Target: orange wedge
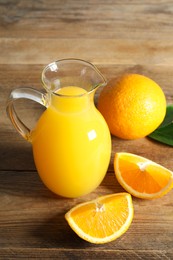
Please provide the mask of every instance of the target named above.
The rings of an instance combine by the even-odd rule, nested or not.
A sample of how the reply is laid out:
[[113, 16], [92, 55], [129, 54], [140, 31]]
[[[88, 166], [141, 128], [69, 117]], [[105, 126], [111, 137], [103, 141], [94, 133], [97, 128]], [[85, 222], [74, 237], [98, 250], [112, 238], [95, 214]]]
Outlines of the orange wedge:
[[161, 197], [169, 192], [173, 187], [173, 172], [158, 164], [152, 161], [140, 156], [133, 154], [129, 153], [125, 153], [116, 153], [114, 160], [114, 168], [116, 177], [118, 181], [124, 189], [132, 195], [139, 198], [148, 199], [152, 199]]
[[130, 225], [132, 221], [133, 217], [133, 206], [132, 202], [131, 195], [127, 193], [118, 193], [116, 194], [106, 195], [98, 198], [94, 200], [80, 204], [76, 206], [66, 213], [65, 217], [68, 223], [73, 230], [78, 236], [87, 241], [91, 243], [100, 244], [106, 243], [112, 241], [116, 239], [126, 232]]

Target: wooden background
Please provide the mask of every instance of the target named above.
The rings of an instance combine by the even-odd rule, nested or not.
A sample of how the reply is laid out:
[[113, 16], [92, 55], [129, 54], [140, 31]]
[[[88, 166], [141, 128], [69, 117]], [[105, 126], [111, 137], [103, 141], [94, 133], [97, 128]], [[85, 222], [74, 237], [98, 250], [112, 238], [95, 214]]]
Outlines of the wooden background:
[[[0, 0], [0, 259], [90, 259], [173, 259], [173, 191], [160, 199], [148, 201], [133, 198], [135, 213], [133, 223], [128, 231], [121, 237], [115, 241], [104, 245], [94, 245], [86, 242], [77, 237], [67, 224], [63, 215], [73, 206], [80, 202], [89, 200], [101, 195], [124, 191], [114, 178], [113, 165], [113, 159], [115, 152], [125, 151], [144, 156], [173, 170], [173, 148], [153, 141], [147, 138], [131, 141], [124, 141], [112, 136], [112, 153], [110, 165], [106, 176], [102, 184], [92, 193], [84, 197], [75, 199], [64, 199], [53, 194], [44, 187], [37, 174], [33, 160], [31, 145], [17, 134], [6, 115], [6, 101], [11, 90], [22, 86], [42, 89], [40, 77], [43, 67], [54, 60], [71, 57], [85, 59], [96, 64], [108, 80], [126, 72], [143, 74], [155, 80], [163, 89], [167, 99], [167, 103], [173, 103], [173, 1], [163, 0], [146, 0], [142, 1], [134, 0], [61, 0], [37, 0]], [[40, 107], [35, 104], [19, 104], [21, 114], [30, 125], [39, 117]], [[97, 91], [96, 98], [100, 94]]]

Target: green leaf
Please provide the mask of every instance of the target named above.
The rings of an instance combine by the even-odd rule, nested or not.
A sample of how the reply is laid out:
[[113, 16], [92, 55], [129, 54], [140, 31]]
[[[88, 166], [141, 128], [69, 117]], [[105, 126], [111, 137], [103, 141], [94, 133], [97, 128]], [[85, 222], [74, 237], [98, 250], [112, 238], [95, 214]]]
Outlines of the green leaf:
[[173, 105], [168, 105], [167, 108], [166, 115], [161, 125], [153, 132], [147, 137], [149, 137], [160, 142], [168, 145], [173, 146]]
[[167, 105], [166, 114], [166, 115], [163, 121], [159, 127], [160, 128], [165, 127], [165, 126], [173, 123], [173, 105]]

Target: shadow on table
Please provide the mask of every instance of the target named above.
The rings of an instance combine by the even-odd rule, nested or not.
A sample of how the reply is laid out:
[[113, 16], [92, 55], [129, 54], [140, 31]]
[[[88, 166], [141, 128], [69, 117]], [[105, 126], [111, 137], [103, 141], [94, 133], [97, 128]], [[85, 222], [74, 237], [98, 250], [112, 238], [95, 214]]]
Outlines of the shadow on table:
[[102, 245], [98, 245], [92, 244], [80, 238], [70, 227], [65, 219], [63, 211], [49, 218], [43, 222], [33, 231], [32, 236], [37, 240], [41, 247], [52, 248], [65, 248], [80, 249], [84, 248], [97, 247]]

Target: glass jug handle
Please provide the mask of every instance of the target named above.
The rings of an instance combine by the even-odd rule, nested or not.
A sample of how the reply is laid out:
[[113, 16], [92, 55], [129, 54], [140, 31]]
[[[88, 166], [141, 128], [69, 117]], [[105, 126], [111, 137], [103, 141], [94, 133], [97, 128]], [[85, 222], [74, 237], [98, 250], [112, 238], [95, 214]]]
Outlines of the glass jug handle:
[[15, 110], [14, 103], [16, 100], [21, 99], [28, 99], [36, 102], [44, 106], [45, 107], [47, 107], [47, 101], [46, 95], [34, 89], [30, 88], [19, 88], [12, 91], [7, 101], [7, 105], [6, 108], [7, 114], [9, 117], [12, 123], [16, 129], [26, 140], [30, 141], [30, 135], [31, 131], [21, 120], [18, 116]]

